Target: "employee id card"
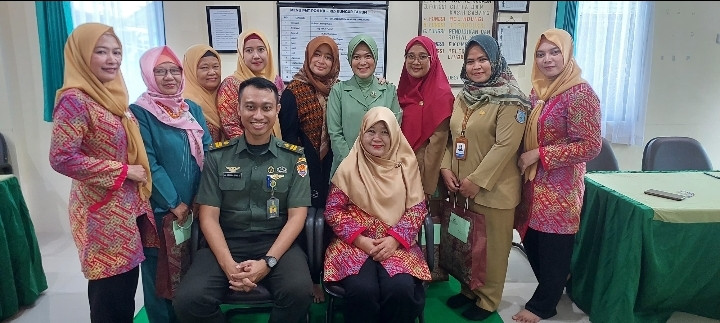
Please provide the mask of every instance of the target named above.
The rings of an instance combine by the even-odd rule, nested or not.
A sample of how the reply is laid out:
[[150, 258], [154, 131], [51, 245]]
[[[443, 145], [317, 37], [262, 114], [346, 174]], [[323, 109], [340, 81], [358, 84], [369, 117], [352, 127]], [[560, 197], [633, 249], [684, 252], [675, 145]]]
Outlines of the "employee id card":
[[463, 136], [456, 138], [455, 143], [455, 147], [454, 154], [456, 159], [459, 160], [465, 160], [467, 155], [467, 138]]

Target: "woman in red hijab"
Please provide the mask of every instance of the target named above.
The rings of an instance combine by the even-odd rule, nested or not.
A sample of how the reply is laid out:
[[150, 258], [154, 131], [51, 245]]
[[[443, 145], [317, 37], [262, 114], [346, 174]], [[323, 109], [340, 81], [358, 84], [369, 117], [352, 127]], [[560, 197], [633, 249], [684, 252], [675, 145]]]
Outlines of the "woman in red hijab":
[[402, 131], [415, 153], [418, 161], [423, 187], [426, 196], [429, 201], [436, 191], [438, 183], [441, 163], [449, 135], [449, 119], [452, 112], [454, 97], [447, 77], [444, 71], [437, 52], [437, 48], [433, 40], [425, 36], [417, 36], [409, 41], [405, 49], [405, 61], [398, 86], [398, 99], [403, 112]]

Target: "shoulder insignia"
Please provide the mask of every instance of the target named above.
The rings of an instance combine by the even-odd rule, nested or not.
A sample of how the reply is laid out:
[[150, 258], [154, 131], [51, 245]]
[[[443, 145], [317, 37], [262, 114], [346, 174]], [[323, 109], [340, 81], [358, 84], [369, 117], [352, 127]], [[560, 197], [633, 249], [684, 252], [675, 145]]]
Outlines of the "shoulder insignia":
[[282, 141], [278, 141], [277, 146], [286, 150], [294, 152], [299, 154], [303, 154], [304, 153], [304, 149], [303, 147], [292, 144]]
[[210, 150], [214, 150], [229, 146], [231, 145], [231, 142], [229, 140], [225, 140], [227, 141], [216, 142], [212, 144], [211, 143]]

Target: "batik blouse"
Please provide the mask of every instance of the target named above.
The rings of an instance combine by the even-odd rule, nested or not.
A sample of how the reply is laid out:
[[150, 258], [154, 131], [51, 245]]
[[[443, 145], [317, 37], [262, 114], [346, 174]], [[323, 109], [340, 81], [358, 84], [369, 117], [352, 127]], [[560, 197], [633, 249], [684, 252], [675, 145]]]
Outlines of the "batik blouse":
[[[137, 182], [128, 179], [127, 137], [120, 118], [101, 106], [80, 89], [71, 89], [63, 92], [54, 110], [52, 135], [49, 158], [52, 168], [62, 174], [72, 178], [69, 203], [69, 215], [72, 234], [79, 253], [82, 271], [87, 279], [94, 280], [109, 277], [126, 272], [136, 267], [144, 260], [143, 241], [157, 241], [150, 203], [141, 199]], [[134, 116], [128, 112], [134, 121]]]
[[[538, 121], [539, 160], [536, 177], [531, 181], [525, 182], [522, 191], [522, 201], [518, 208], [519, 218], [527, 221], [529, 227], [542, 232], [560, 234], [573, 234], [578, 231], [584, 191], [585, 163], [598, 155], [602, 145], [600, 124], [601, 114], [599, 99], [588, 83], [581, 83], [550, 99], [546, 102]], [[530, 98], [532, 106], [536, 104], [538, 97], [533, 89]]]
[[324, 281], [339, 281], [350, 275], [358, 274], [361, 267], [369, 255], [359, 248], [353, 245], [353, 241], [362, 234], [373, 239], [381, 238], [389, 235], [393, 237], [401, 244], [393, 255], [381, 263], [391, 277], [404, 272], [422, 280], [432, 280], [424, 255], [416, 242], [427, 210], [424, 201], [406, 210], [398, 223], [391, 227], [377, 218], [368, 214], [353, 204], [345, 193], [333, 184], [330, 189], [324, 216], [326, 221], [336, 234], [326, 250], [324, 265]]

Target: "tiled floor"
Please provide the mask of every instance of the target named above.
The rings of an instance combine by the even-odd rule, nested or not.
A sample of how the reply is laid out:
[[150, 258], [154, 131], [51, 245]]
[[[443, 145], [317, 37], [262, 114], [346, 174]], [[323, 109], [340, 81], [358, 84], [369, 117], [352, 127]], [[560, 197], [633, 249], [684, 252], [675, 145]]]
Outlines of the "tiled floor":
[[[49, 287], [33, 306], [25, 309], [7, 322], [16, 323], [34, 323], [38, 322], [61, 323], [72, 322], [76, 323], [89, 322], [89, 312], [87, 300], [87, 283], [80, 270], [75, 246], [68, 233], [37, 233], [38, 240], [43, 258], [43, 264]], [[523, 305], [532, 294], [537, 283], [527, 260], [517, 249], [513, 248], [510, 255], [508, 273], [502, 302], [499, 309], [499, 314], [503, 321], [509, 323], [513, 322], [511, 317], [521, 309]], [[542, 322], [590, 322], [587, 316], [570, 301], [567, 295], [563, 295], [558, 308], [558, 315]], [[675, 313], [668, 322], [673, 323], [687, 322], [700, 323], [718, 323], [718, 321], [683, 313]], [[136, 297], [136, 312], [142, 308], [142, 287], [138, 286]]]

